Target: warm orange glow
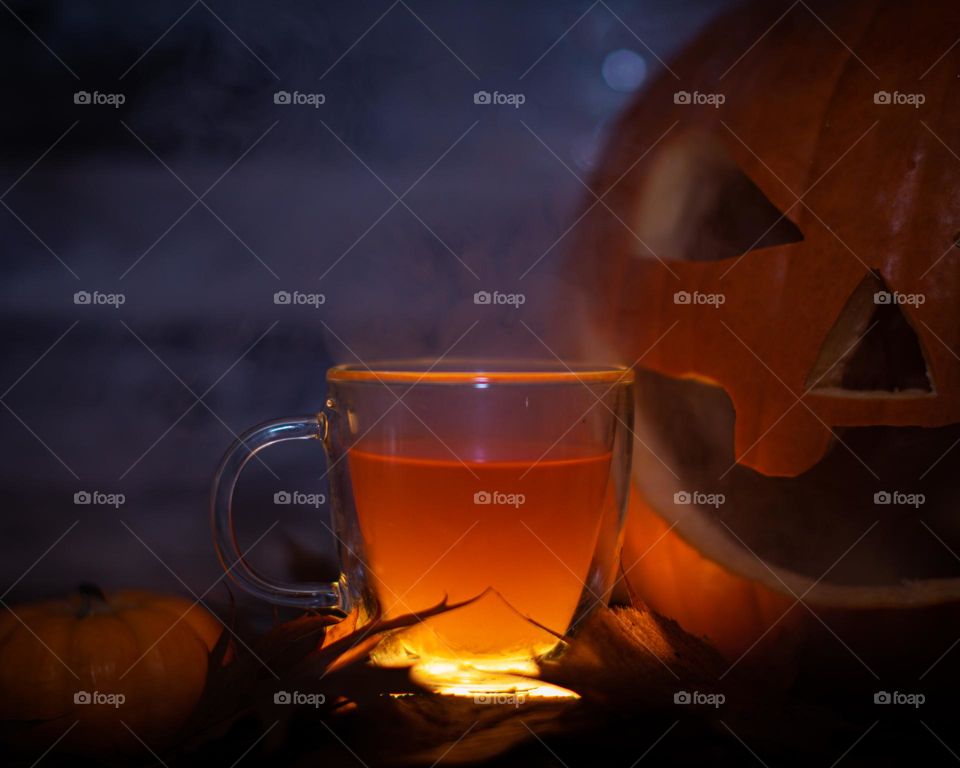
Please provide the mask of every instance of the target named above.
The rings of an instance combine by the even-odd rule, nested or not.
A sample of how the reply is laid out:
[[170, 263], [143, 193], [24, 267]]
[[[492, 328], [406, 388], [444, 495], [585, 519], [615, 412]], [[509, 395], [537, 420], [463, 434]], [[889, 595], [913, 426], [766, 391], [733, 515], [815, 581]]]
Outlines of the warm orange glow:
[[[426, 609], [447, 597], [452, 603], [483, 595], [476, 602], [406, 630], [379, 651], [379, 663], [426, 661], [459, 665], [461, 672], [534, 674], [530, 659], [552, 651], [573, 618], [596, 546], [606, 496], [611, 457], [610, 453], [562, 460], [468, 462], [398, 457], [353, 450], [350, 454], [350, 470], [371, 581], [387, 618]], [[475, 503], [475, 493], [502, 494], [498, 503]]]
[[[454, 662], [433, 662], [416, 664], [411, 671], [411, 680], [439, 694], [473, 698], [478, 703], [506, 705], [519, 707], [531, 699], [579, 699], [579, 695], [570, 690], [535, 679], [505, 672], [472, 670]], [[530, 662], [526, 671], [530, 676], [538, 673], [536, 665]]]
[[[794, 603], [789, 596], [775, 592], [760, 584], [731, 572], [702, 555], [677, 534], [642, 501], [636, 489], [632, 489], [622, 560], [630, 588], [655, 611], [675, 620], [689, 633], [707, 638], [716, 648], [733, 661], [750, 648]], [[789, 626], [789, 616], [776, 625], [781, 632]]]

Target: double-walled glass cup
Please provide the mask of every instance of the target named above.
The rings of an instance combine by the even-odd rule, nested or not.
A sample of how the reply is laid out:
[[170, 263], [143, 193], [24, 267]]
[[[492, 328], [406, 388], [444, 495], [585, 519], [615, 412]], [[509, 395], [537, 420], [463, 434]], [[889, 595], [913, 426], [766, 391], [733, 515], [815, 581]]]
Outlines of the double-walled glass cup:
[[[467, 604], [392, 633], [376, 650], [373, 661], [386, 665], [413, 665], [416, 678], [440, 690], [483, 691], [515, 689], [518, 680], [507, 676], [535, 672], [535, 660], [555, 652], [565, 636], [608, 597], [615, 573], [629, 484], [632, 412], [632, 371], [615, 366], [555, 366], [532, 363], [407, 361], [366, 366], [338, 366], [328, 371], [328, 398], [319, 414], [277, 420], [252, 429], [229, 449], [214, 479], [212, 502], [213, 537], [222, 564], [235, 583], [264, 600], [344, 616], [355, 609], [360, 621], [419, 614], [445, 601]], [[281, 584], [254, 570], [243, 558], [233, 526], [231, 505], [238, 474], [255, 453], [276, 442], [314, 438], [326, 449], [333, 529], [338, 543], [341, 574], [335, 583]]]

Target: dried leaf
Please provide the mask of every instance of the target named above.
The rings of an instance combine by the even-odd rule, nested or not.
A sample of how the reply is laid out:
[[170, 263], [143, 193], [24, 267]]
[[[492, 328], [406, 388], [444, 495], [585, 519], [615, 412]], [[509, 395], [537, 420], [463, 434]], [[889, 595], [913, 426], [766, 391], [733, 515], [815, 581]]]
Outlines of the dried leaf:
[[254, 715], [265, 721], [288, 719], [296, 714], [297, 706], [275, 706], [273, 695], [279, 691], [322, 693], [326, 699], [320, 710], [324, 712], [342, 708], [349, 702], [368, 702], [385, 693], [421, 692], [420, 688], [410, 682], [407, 669], [385, 670], [367, 666], [370, 652], [380, 641], [384, 633], [410, 626], [433, 616], [468, 605], [483, 595], [458, 603], [442, 602], [415, 615], [406, 615], [386, 620], [377, 615], [360, 627], [357, 611], [338, 621], [334, 616], [307, 614], [277, 625], [260, 638], [232, 638], [232, 633], [224, 632], [210, 656], [207, 685], [200, 702], [184, 727], [178, 740], [182, 750], [188, 750], [201, 742], [221, 736], [243, 717]]
[[674, 622], [645, 609], [627, 608], [602, 609], [592, 613], [569, 641], [566, 651], [555, 661], [544, 662], [540, 667], [543, 680], [574, 690], [590, 702], [617, 707], [629, 705], [653, 708], [672, 705], [674, 692], [693, 688], [704, 693], [716, 692], [718, 679], [729, 666], [719, 653], [702, 641], [685, 632]]

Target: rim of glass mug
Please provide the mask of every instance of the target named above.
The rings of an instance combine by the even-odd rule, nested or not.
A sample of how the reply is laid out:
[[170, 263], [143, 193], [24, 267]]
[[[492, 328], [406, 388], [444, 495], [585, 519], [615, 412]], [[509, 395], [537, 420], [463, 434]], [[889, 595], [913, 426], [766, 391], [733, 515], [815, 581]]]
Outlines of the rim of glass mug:
[[634, 381], [634, 371], [626, 366], [583, 363], [554, 363], [549, 361], [496, 359], [451, 359], [438, 362], [423, 358], [402, 360], [385, 360], [368, 363], [352, 363], [337, 365], [327, 371], [327, 381], [334, 383], [347, 382], [383, 384], [397, 383], [436, 384], [565, 384], [574, 383], [593, 384], [597, 383], [628, 384]]

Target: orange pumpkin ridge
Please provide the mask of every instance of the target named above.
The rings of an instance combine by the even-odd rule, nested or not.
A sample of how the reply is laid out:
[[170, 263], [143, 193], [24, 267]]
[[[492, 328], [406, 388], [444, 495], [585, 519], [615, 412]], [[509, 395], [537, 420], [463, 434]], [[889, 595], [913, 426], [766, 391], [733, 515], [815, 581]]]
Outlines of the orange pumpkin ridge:
[[104, 592], [85, 584], [78, 593], [64, 600], [51, 600], [14, 607], [0, 624], [0, 721], [24, 721], [27, 738], [46, 745], [63, 733], [63, 723], [78, 722], [62, 743], [66, 750], [91, 755], [123, 754], [143, 749], [124, 724], [155, 750], [168, 743], [198, 702], [206, 684], [208, 657], [221, 632], [218, 620], [196, 604], [182, 598], [139, 591]]

